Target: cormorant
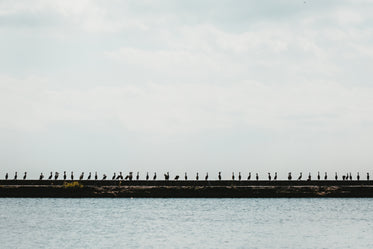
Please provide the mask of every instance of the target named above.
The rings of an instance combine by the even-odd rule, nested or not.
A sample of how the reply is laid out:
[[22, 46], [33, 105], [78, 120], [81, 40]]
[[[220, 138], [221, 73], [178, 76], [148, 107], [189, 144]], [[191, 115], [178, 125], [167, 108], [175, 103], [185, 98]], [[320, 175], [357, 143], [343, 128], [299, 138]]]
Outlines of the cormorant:
[[75, 179], [74, 178], [73, 171], [71, 171], [71, 180]]
[[292, 176], [290, 171], [288, 174], [288, 179], [289, 181], [292, 180]]
[[186, 171], [184, 176], [185, 180], [187, 180], [188, 179]]
[[5, 178], [5, 180], [8, 180], [8, 173], [6, 173]]
[[91, 178], [91, 172], [89, 172], [89, 174], [87, 178], [87, 180], [90, 180]]
[[53, 174], [54, 173], [50, 172], [50, 177], [49, 175], [48, 180], [51, 180], [53, 176]]
[[97, 172], [95, 172], [95, 180], [99, 179], [98, 178]]
[[251, 172], [249, 172], [249, 174], [247, 180], [250, 180], [251, 178]]
[[121, 173], [120, 171], [116, 178], [117, 180], [122, 179], [123, 179], [122, 171]]
[[208, 173], [206, 173], [205, 179], [207, 182], [208, 178]]
[[352, 180], [352, 175], [350, 171], [349, 176], [349, 180]]
[[268, 175], [268, 180], [271, 181], [271, 176], [269, 172]]
[[346, 176], [344, 174], [342, 177], [343, 182], [346, 178]]
[[327, 180], [327, 172], [325, 172], [324, 180]]
[[357, 173], [357, 178], [358, 182], [360, 180], [360, 176], [358, 171]]
[[241, 176], [241, 172], [239, 172], [239, 175], [238, 178], [240, 182], [242, 177]]
[[136, 176], [136, 180], [139, 180], [139, 172], [137, 172]]
[[106, 180], [107, 176], [106, 174], [103, 174], [103, 176], [102, 180]]
[[335, 174], [335, 180], [338, 180], [338, 176], [336, 171]]
[[149, 180], [149, 173], [147, 171], [146, 176], [146, 180]]
[[199, 175], [197, 171], [196, 175], [196, 179], [198, 182], [199, 178]]
[[129, 172], [129, 180], [132, 181], [133, 177], [133, 172]]
[[25, 180], [27, 176], [27, 172], [24, 172], [23, 180]]
[[311, 181], [311, 174], [310, 171], [308, 177], [307, 181]]
[[14, 180], [17, 180], [17, 172], [15, 172]]
[[157, 176], [155, 171], [153, 178], [153, 180], [156, 180]]
[[318, 171], [317, 179], [320, 180], [321, 176], [320, 178], [320, 172]]
[[302, 179], [302, 172], [300, 172], [300, 174], [298, 178], [298, 181]]
[[178, 180], [179, 179], [179, 175], [176, 175], [174, 179], [174, 180]]
[[116, 175], [115, 171], [114, 174], [112, 178], [112, 180], [115, 180], [116, 176]]
[[232, 178], [233, 182], [235, 180], [235, 176], [233, 171], [232, 173]]
[[220, 181], [222, 177], [221, 176], [221, 172], [219, 172], [218, 174], [218, 178]]
[[256, 180], [258, 181], [259, 180], [259, 176], [257, 172], [256, 174]]
[[66, 180], [67, 175], [66, 177], [66, 171], [64, 171], [63, 179]]
[[165, 180], [169, 180], [169, 173], [168, 171], [165, 175], [164, 173]]
[[369, 181], [370, 175], [369, 177], [369, 172], [367, 172], [367, 181]]
[[39, 179], [39, 180], [43, 180], [44, 176], [43, 173], [41, 173]]
[[79, 178], [79, 180], [83, 180], [84, 174], [84, 172], [82, 172]]
[[55, 180], [57, 180], [59, 176], [59, 173], [57, 172], [55, 172]]
[[277, 179], [277, 172], [275, 172], [274, 179], [275, 182]]

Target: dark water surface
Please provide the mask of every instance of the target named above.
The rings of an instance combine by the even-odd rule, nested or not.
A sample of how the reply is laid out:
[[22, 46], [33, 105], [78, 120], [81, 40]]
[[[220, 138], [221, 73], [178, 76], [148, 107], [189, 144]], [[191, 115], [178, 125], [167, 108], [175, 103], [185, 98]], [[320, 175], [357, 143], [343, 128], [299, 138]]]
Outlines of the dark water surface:
[[0, 203], [0, 248], [373, 248], [373, 199], [210, 199], [18, 199], [1, 198]]

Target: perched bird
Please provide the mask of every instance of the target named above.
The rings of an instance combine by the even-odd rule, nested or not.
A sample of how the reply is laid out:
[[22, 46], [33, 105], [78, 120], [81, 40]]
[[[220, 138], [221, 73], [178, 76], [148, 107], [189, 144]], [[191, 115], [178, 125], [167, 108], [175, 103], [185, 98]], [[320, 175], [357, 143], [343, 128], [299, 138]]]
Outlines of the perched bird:
[[249, 174], [247, 180], [250, 180], [251, 178], [251, 172], [249, 172]]
[[43, 180], [44, 176], [43, 173], [41, 173], [39, 179], [39, 180]]
[[205, 179], [207, 182], [208, 178], [208, 173], [206, 173]]
[[336, 171], [335, 174], [335, 180], [338, 180], [338, 176]]
[[241, 181], [242, 175], [241, 177], [241, 172], [239, 172], [238, 180]]
[[139, 172], [137, 172], [136, 176], [136, 180], [139, 180]]
[[17, 172], [15, 172], [14, 180], [17, 180]]
[[357, 173], [357, 178], [358, 182], [360, 180], [360, 176], [358, 171]]
[[350, 171], [349, 176], [349, 180], [352, 180], [352, 175]]
[[107, 176], [106, 174], [103, 174], [103, 176], [102, 180], [106, 180]]
[[343, 182], [345, 179], [346, 181], [346, 176], [344, 174], [342, 177]]
[[55, 180], [57, 180], [59, 176], [59, 173], [57, 172], [55, 172]]
[[114, 174], [112, 178], [112, 180], [115, 180], [116, 176], [116, 175], [115, 171]]
[[298, 181], [302, 179], [302, 172], [300, 172], [300, 174], [298, 178]]
[[120, 171], [116, 178], [117, 180], [122, 179], [123, 179], [122, 171], [121, 173]]
[[185, 171], [184, 179], [187, 180], [188, 179], [187, 174]]
[[8, 173], [6, 173], [5, 178], [5, 180], [8, 180]]
[[268, 180], [271, 181], [271, 175], [272, 174], [268, 173]]
[[149, 180], [149, 173], [147, 171], [146, 176], [146, 180]]
[[292, 180], [292, 176], [290, 171], [288, 174], [288, 179], [289, 181]]
[[53, 176], [53, 174], [54, 173], [50, 172], [50, 177], [49, 175], [48, 180], [51, 180]]
[[64, 171], [63, 179], [66, 180], [67, 176], [66, 175], [66, 171]]
[[27, 172], [24, 172], [23, 180], [25, 180], [27, 176]]
[[321, 176], [320, 178], [320, 172], [318, 171], [317, 179], [320, 180]]
[[274, 179], [275, 180], [277, 180], [277, 172], [275, 172]]
[[133, 172], [129, 172], [129, 180], [132, 181], [133, 177]]
[[370, 177], [369, 172], [367, 174], [367, 181], [369, 181]]
[[168, 171], [165, 175], [164, 173], [165, 180], [169, 180], [169, 176], [170, 178], [169, 173]]
[[99, 179], [98, 178], [97, 172], [95, 172], [95, 180]]
[[157, 176], [155, 171], [153, 178], [153, 180], [156, 180]]
[[235, 180], [235, 176], [233, 171], [232, 173], [232, 178], [233, 182]]
[[87, 178], [87, 180], [90, 180], [91, 178], [91, 172], [89, 172], [89, 174]]
[[309, 173], [307, 181], [311, 181], [311, 173]]
[[82, 172], [79, 178], [79, 180], [83, 180], [84, 174], [84, 172]]
[[179, 175], [176, 175], [174, 179], [174, 180], [178, 180], [179, 179]]
[[256, 174], [256, 180], [258, 181], [259, 180], [259, 176], [257, 172]]
[[198, 182], [199, 178], [199, 175], [197, 171], [196, 175], [196, 179]]
[[221, 172], [219, 172], [218, 175], [218, 179], [221, 180], [222, 179], [221, 174]]
[[73, 171], [71, 171], [71, 180], [75, 179], [74, 178]]
[[327, 172], [325, 172], [324, 179], [325, 180], [327, 180]]

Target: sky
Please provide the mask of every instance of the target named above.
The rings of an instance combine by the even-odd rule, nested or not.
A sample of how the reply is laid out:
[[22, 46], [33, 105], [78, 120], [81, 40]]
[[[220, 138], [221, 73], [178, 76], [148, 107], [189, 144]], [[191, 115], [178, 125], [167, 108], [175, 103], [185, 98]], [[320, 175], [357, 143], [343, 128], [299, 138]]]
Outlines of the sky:
[[191, 177], [198, 171], [202, 176], [208, 171], [213, 180], [220, 170], [227, 179], [233, 173], [241, 171], [244, 177], [250, 172], [258, 172], [262, 175], [277, 171], [280, 178], [286, 178], [289, 171], [296, 175], [328, 171], [328, 174], [372, 171], [373, 119], [373, 0], [317, 0], [209, 1], [137, 0], [131, 1], [109, 0], [32, 0], [0, 0], [0, 179], [7, 173], [28, 171], [30, 176], [36, 178], [41, 172], [60, 171], [96, 171], [110, 175], [114, 172], [139, 171], [143, 177], [146, 171], [162, 173], [168, 171], [171, 175], [189, 173]]

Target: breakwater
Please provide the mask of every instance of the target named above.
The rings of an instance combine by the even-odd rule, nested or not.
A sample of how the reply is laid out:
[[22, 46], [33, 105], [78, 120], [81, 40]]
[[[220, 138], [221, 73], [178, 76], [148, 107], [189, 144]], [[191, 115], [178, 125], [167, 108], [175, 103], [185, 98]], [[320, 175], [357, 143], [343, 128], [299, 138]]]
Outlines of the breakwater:
[[171, 180], [167, 181], [163, 180], [149, 181], [138, 180], [134, 181], [114, 180], [82, 180], [78, 181], [52, 180], [0, 180], [0, 197], [35, 197], [78, 198], [101, 197], [124, 197], [129, 198], [133, 197], [156, 198], [252, 198], [268, 197], [273, 198], [282, 197], [286, 198], [297, 197], [373, 197], [373, 181], [334, 181], [330, 180], [322, 181], [238, 181], [225, 180], [217, 181], [212, 180], [206, 181], [183, 181]]

